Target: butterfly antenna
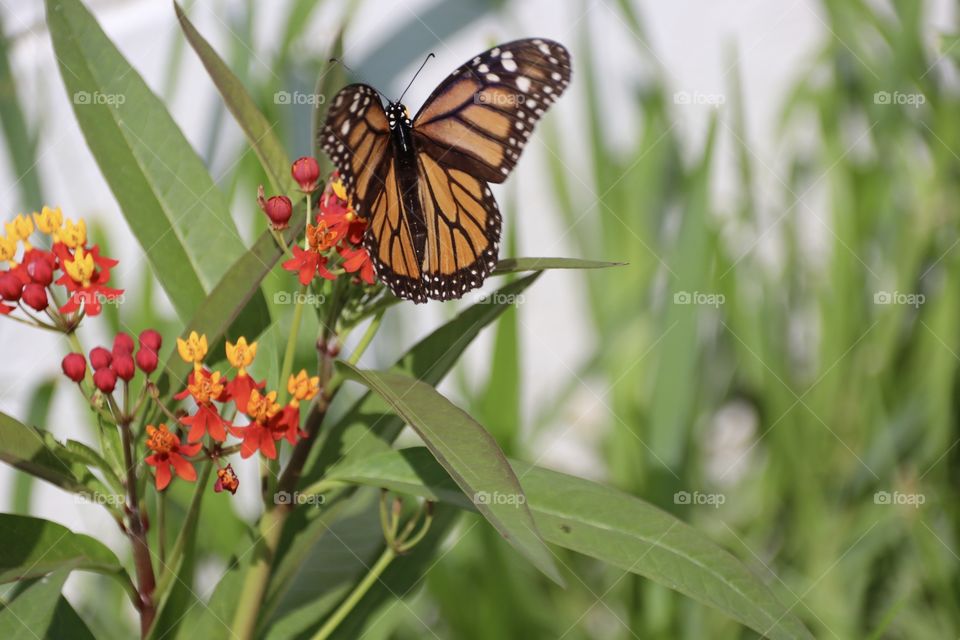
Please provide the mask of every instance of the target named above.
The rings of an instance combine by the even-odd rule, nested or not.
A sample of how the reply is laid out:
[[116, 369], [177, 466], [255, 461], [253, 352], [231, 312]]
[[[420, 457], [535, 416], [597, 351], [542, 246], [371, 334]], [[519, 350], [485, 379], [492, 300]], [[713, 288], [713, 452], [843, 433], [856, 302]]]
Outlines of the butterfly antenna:
[[415, 80], [426, 64], [431, 58], [435, 57], [435, 54], [431, 52], [427, 56], [404, 90], [400, 97], [396, 102], [398, 103], [402, 102], [403, 98]]
[[329, 59], [329, 62], [333, 63], [337, 63], [344, 67], [347, 71], [372, 88], [387, 102], [389, 103], [390, 99], [378, 89], [370, 83], [365, 81], [365, 79], [361, 77], [348, 66], [340, 58], [334, 57]]

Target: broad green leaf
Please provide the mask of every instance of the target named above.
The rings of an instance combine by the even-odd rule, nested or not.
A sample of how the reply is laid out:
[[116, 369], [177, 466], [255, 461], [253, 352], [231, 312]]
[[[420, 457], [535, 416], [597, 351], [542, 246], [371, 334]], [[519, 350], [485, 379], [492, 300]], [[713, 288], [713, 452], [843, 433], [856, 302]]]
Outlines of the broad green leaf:
[[242, 129], [270, 180], [273, 191], [285, 194], [293, 198], [299, 195], [290, 172], [290, 161], [274, 129], [274, 124], [269, 123], [256, 106], [246, 89], [217, 53], [194, 27], [178, 3], [174, 2], [174, 6], [178, 20], [187, 39], [200, 58], [224, 100], [224, 102]]
[[70, 604], [61, 594], [64, 582], [70, 573], [66, 569], [53, 573], [42, 579], [34, 581], [11, 602], [0, 608], [0, 636], [6, 640], [59, 640], [67, 637], [73, 640], [93, 640], [94, 636]]
[[500, 259], [492, 275], [530, 271], [539, 271], [557, 269], [596, 269], [622, 266], [626, 263], [565, 258], [532, 257]]
[[[27, 424], [42, 428], [47, 422], [47, 418], [56, 386], [56, 380], [47, 380], [33, 389], [28, 405]], [[15, 475], [13, 486], [13, 502], [12, 511], [19, 513], [28, 513], [30, 509], [30, 502], [34, 481], [34, 477], [29, 474], [24, 473]]]
[[76, 455], [54, 440], [49, 434], [24, 425], [11, 417], [0, 413], [0, 460], [23, 471], [60, 487], [65, 490], [88, 496], [98, 492], [105, 494], [110, 493], [79, 459]]
[[58, 570], [82, 569], [117, 577], [122, 580], [126, 574], [115, 554], [100, 542], [92, 537], [75, 533], [59, 524], [43, 519], [11, 514], [0, 514], [0, 548], [4, 549], [0, 557], [0, 583], [39, 577]]
[[46, 16], [64, 84], [86, 141], [132, 230], [175, 308], [182, 317], [191, 317], [231, 265], [243, 254], [243, 247], [226, 202], [201, 161], [163, 105], [115, 47], [80, 0], [46, 0]]
[[399, 416], [419, 434], [435, 457], [451, 475], [466, 495], [471, 496], [481, 514], [522, 554], [547, 575], [560, 584], [564, 584], [552, 557], [538, 534], [520, 485], [496, 441], [472, 418], [425, 382], [397, 372], [361, 370], [340, 361], [337, 366], [345, 376], [363, 384], [381, 396]]
[[[803, 625], [781, 604], [764, 584], [733, 556], [685, 523], [637, 498], [593, 482], [511, 460], [529, 501], [529, 507], [545, 540], [648, 578], [721, 611], [765, 636], [776, 639], [813, 638]], [[457, 489], [457, 485], [426, 449], [417, 447], [400, 451], [389, 451], [362, 459], [354, 459], [332, 470], [329, 479], [382, 487], [471, 509], [476, 508]]]

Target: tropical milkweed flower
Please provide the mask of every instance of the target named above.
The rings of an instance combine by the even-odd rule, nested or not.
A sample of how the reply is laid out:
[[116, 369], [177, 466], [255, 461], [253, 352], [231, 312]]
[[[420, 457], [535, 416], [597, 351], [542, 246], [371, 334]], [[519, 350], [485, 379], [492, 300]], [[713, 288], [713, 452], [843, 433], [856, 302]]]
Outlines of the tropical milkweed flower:
[[237, 374], [227, 385], [227, 391], [230, 397], [235, 403], [240, 412], [246, 412], [248, 399], [253, 389], [261, 389], [266, 385], [265, 381], [258, 383], [249, 375], [246, 369], [251, 366], [255, 358], [257, 350], [257, 342], [248, 343], [245, 337], [240, 337], [236, 343], [227, 342], [225, 347], [227, 359], [232, 366], [237, 369]]
[[239, 480], [231, 465], [229, 463], [226, 467], [217, 469], [217, 480], [214, 487], [215, 492], [229, 491], [231, 494], [235, 494], [239, 486]]
[[207, 354], [208, 346], [206, 335], [198, 335], [197, 331], [192, 331], [186, 340], [179, 338], [177, 340], [177, 347], [180, 357], [186, 362], [194, 364], [194, 372], [199, 372], [202, 368], [202, 364]]
[[148, 465], [155, 467], [156, 471], [155, 483], [157, 490], [163, 490], [168, 486], [172, 478], [171, 468], [181, 479], [192, 482], [197, 478], [196, 471], [193, 465], [183, 457], [196, 455], [201, 448], [201, 444], [181, 444], [180, 440], [176, 434], [170, 432], [164, 423], [156, 427], [148, 425], [146, 429], [148, 436], [146, 443], [147, 447], [154, 452], [145, 459]]
[[181, 418], [181, 423], [189, 427], [188, 441], [196, 442], [202, 439], [205, 434], [209, 434], [214, 440], [222, 442], [226, 439], [226, 428], [231, 425], [222, 417], [213, 402], [223, 399], [225, 392], [225, 384], [219, 372], [211, 373], [203, 369], [197, 374], [192, 375], [186, 390], [176, 395], [176, 399], [183, 399], [189, 396], [193, 397], [197, 405], [197, 409], [194, 415]]
[[301, 190], [307, 194], [316, 190], [320, 172], [318, 163], [313, 157], [301, 157], [294, 162], [291, 167], [291, 175], [298, 184]]
[[274, 433], [272, 425], [282, 409], [276, 400], [278, 392], [272, 391], [264, 395], [254, 388], [250, 394], [246, 412], [251, 421], [246, 427], [231, 427], [231, 433], [242, 439], [241, 450], [241, 457], [245, 459], [250, 457], [259, 450], [266, 458], [275, 459], [277, 455]]
[[290, 375], [287, 385], [287, 389], [291, 399], [281, 412], [273, 427], [274, 433], [277, 439], [285, 437], [292, 444], [296, 444], [297, 437], [306, 437], [300, 428], [300, 403], [311, 399], [319, 393], [319, 376], [310, 377], [305, 370], [301, 370], [297, 375]]

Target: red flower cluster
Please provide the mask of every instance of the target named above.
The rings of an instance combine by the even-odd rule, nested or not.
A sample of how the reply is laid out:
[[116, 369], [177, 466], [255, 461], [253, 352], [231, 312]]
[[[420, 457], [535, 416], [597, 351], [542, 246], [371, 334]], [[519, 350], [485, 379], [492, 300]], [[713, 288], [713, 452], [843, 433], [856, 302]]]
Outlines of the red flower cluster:
[[[315, 224], [307, 223], [304, 247], [292, 246], [293, 257], [282, 264], [284, 269], [298, 274], [300, 283], [307, 286], [317, 275], [328, 280], [335, 280], [340, 273], [354, 273], [356, 280], [371, 284], [375, 281], [373, 265], [368, 253], [362, 245], [366, 221], [358, 215], [352, 206], [344, 185], [335, 172], [320, 196]], [[309, 191], [308, 187], [316, 188], [318, 170], [314, 171], [316, 162], [309, 158], [302, 158], [294, 164], [293, 174], [304, 190]]]
[[[116, 261], [101, 255], [98, 245], [88, 246], [85, 220], [64, 222], [60, 209], [44, 207], [40, 213], [34, 213], [32, 217], [20, 215], [5, 226], [6, 235], [0, 235], [0, 263], [7, 262], [8, 269], [0, 271], [0, 315], [10, 314], [21, 304], [39, 312], [47, 311], [53, 294], [52, 284], [62, 285], [69, 299], [59, 309], [60, 313], [70, 314], [83, 310], [86, 315], [94, 316], [102, 312], [102, 301], [117, 299], [124, 291], [108, 287], [110, 269], [116, 265]], [[36, 229], [46, 237], [51, 246], [49, 251], [32, 246], [30, 239]]]
[[[117, 333], [111, 350], [101, 347], [96, 347], [89, 352], [90, 364], [94, 372], [93, 377], [94, 386], [102, 392], [108, 394], [113, 392], [119, 379], [127, 383], [135, 377], [137, 367], [148, 376], [158, 367], [158, 353], [162, 343], [162, 338], [155, 330], [149, 329], [142, 332], [139, 337], [139, 350], [135, 349], [134, 340], [127, 333]], [[86, 374], [86, 360], [81, 353], [71, 353], [64, 358], [61, 365], [64, 375], [76, 383], [82, 382]]]

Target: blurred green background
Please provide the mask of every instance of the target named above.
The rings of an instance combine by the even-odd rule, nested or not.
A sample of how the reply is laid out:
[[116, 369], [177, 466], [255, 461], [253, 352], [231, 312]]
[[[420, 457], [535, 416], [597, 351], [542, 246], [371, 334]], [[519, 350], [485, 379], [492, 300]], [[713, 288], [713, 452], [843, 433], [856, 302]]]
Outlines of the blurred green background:
[[[758, 125], [740, 73], [758, 52], [730, 40], [722, 59], [726, 72], [703, 87], [679, 86], [648, 32], [645, 1], [558, 2], [557, 24], [542, 30], [519, 1], [353, 2], [231, 2], [186, 2], [187, 10], [278, 128], [292, 157], [311, 151], [310, 106], [277, 104], [277, 91], [311, 93], [340, 32], [346, 58], [359, 75], [389, 91], [399, 89], [428, 50], [438, 54], [409, 100], [413, 110], [441, 76], [473, 54], [462, 38], [486, 43], [532, 35], [552, 36], [570, 46], [574, 61], [574, 86], [541, 125], [521, 167], [523, 182], [498, 191], [508, 230], [503, 255], [558, 254], [629, 262], [629, 267], [587, 274], [548, 275], [472, 349], [445, 387], [496, 437], [508, 455], [599, 479], [669, 510], [745, 561], [819, 638], [946, 638], [960, 635], [960, 458], [955, 376], [960, 362], [960, 109], [953, 24], [956, 5], [943, 2], [839, 0], [780, 2], [785, 18], [797, 5], [814, 17], [813, 47], [779, 83], [772, 132]], [[369, 613], [367, 638], [442, 638], [654, 638], [755, 637], [722, 615], [641, 578], [566, 552], [557, 559], [577, 577], [562, 591], [524, 563], [478, 518], [466, 515], [411, 591]], [[63, 177], [45, 170], [57, 117], [29, 105], [63, 101], [62, 92], [15, 70], [15, 60], [45, 55], [43, 17], [7, 9], [0, 48], [0, 98], [7, 183], [4, 211], [34, 210], [46, 201], [101, 221], [100, 237], [122, 256], [125, 231], [107, 228], [121, 220], [109, 195], [77, 212]], [[124, 45], [124, 51], [162, 97], [200, 122], [187, 130], [230, 199], [244, 234], [262, 229], [249, 195], [264, 178], [204, 77], [184, 87], [182, 76], [198, 65], [164, 3], [164, 42]], [[455, 309], [455, 305], [409, 308], [391, 315], [370, 360], [386, 362]], [[80, 408], [36, 374], [0, 397], [1, 409], [43, 425], [51, 406], [70, 417]], [[143, 268], [119, 275], [136, 302], [108, 315], [114, 327], [164, 326], [171, 314]], [[102, 616], [104, 599], [123, 600], [106, 581], [86, 577], [98, 590], [74, 588], [71, 599], [101, 638], [124, 638], [128, 632]], [[202, 540], [208, 587], [217, 580], [241, 521], [229, 513]], [[43, 488], [4, 471], [5, 510], [54, 514]], [[110, 35], [133, 8], [89, 2]], [[696, 29], [721, 38], [701, 2], [682, 3]], [[89, 155], [61, 148], [81, 169], [99, 177]], [[339, 568], [321, 553], [314, 574], [319, 583]], [[372, 11], [386, 14], [383, 29], [356, 23]], [[109, 529], [113, 523], [82, 517], [87, 530]], [[5, 383], [17, 375], [15, 355], [2, 373]], [[4, 344], [21, 330], [3, 326]], [[253, 506], [239, 504], [240, 515], [249, 520]]]

